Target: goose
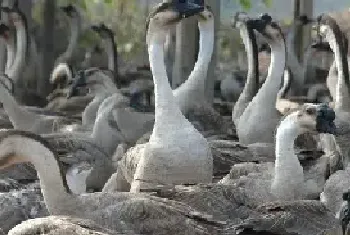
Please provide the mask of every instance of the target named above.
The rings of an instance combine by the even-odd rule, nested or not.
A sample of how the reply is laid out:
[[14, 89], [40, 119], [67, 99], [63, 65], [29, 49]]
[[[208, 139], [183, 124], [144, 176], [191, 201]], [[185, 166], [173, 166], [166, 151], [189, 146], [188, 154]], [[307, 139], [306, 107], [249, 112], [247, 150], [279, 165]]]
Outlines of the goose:
[[74, 51], [76, 49], [78, 41], [79, 36], [81, 32], [82, 22], [80, 11], [77, 7], [78, 6], [72, 6], [74, 5], [70, 4], [66, 6], [61, 6], [60, 9], [71, 19], [70, 26], [70, 31], [71, 33], [69, 43], [67, 48], [65, 52], [64, 52], [56, 59], [55, 64], [56, 66], [60, 63], [66, 63], [71, 64], [72, 62]]
[[[82, 86], [88, 88], [91, 93], [95, 94], [95, 98], [89, 104], [85, 109], [82, 115], [82, 124], [88, 129], [94, 127], [96, 123], [97, 117], [104, 103], [111, 103], [115, 104], [109, 122], [113, 123], [115, 129], [120, 133], [120, 135], [124, 136], [123, 140], [130, 144], [134, 143], [146, 132], [151, 130], [154, 122], [154, 114], [150, 113], [141, 113], [134, 109], [134, 103], [138, 102], [137, 99], [133, 99], [133, 96], [138, 96], [136, 91], [130, 98], [130, 99], [122, 95], [120, 90], [116, 86], [113, 81], [111, 76], [107, 76], [108, 71], [100, 70], [96, 68], [92, 68], [80, 72], [72, 86], [70, 95], [74, 95], [76, 88]], [[99, 138], [94, 138], [98, 142], [100, 138], [102, 144], [103, 142], [107, 146], [111, 141], [105, 140], [103, 141], [105, 134], [101, 134]], [[141, 90], [143, 86], [139, 86], [134, 88]], [[109, 139], [113, 141], [113, 137]], [[111, 146], [115, 146], [113, 143]]]
[[334, 53], [335, 63], [337, 71], [337, 79], [335, 88], [333, 92], [334, 108], [336, 115], [336, 123], [338, 127], [337, 134], [323, 141], [329, 146], [326, 146], [331, 153], [338, 152], [342, 157], [342, 162], [343, 170], [337, 171], [329, 177], [325, 184], [323, 192], [320, 195], [321, 202], [323, 202], [328, 209], [332, 211], [335, 217], [342, 207], [342, 203], [341, 199], [336, 197], [341, 197], [344, 192], [350, 187], [349, 174], [349, 149], [347, 145], [349, 132], [349, 94], [349, 73], [347, 57], [347, 47], [344, 46], [348, 43], [344, 39], [339, 27], [334, 19], [328, 15], [322, 15], [317, 18], [320, 24], [320, 32], [325, 38]]
[[[150, 64], [154, 82], [155, 106], [155, 120], [153, 130], [148, 142], [143, 144], [139, 144], [127, 151], [120, 162], [117, 173], [121, 177], [117, 177], [117, 181], [127, 179], [126, 183], [130, 183], [130, 192], [136, 192], [145, 189], [154, 187], [154, 184], [164, 185], [181, 184], [207, 183], [212, 181], [213, 167], [213, 160], [211, 151], [207, 141], [193, 126], [183, 115], [173, 94], [168, 80], [164, 62], [164, 45], [168, 31], [175, 24], [165, 24], [160, 21], [167, 19], [157, 16], [162, 14], [163, 9], [170, 5], [168, 3], [164, 3], [159, 5], [151, 16], [146, 27], [147, 33], [146, 37], [148, 48]], [[212, 13], [206, 10], [203, 14], [203, 20], [208, 14], [212, 17]], [[119, 189], [123, 191], [129, 189]]]
[[[275, 108], [276, 97], [280, 86], [282, 76], [284, 72], [286, 52], [285, 49], [285, 40], [278, 25], [271, 21], [271, 17], [263, 14], [262, 18], [266, 23], [266, 25], [256, 29], [262, 32], [271, 48], [271, 61], [268, 72], [268, 75], [264, 83], [242, 114], [236, 127], [239, 140], [241, 143], [246, 145], [256, 143], [274, 143], [274, 131], [280, 119], [280, 115]], [[265, 125], [261, 125], [263, 119]], [[264, 106], [264, 110], [260, 108]]]
[[202, 131], [211, 130], [219, 130], [224, 133], [231, 134], [232, 131], [230, 125], [221, 117], [219, 113], [215, 111], [205, 96], [205, 85], [207, 77], [207, 70], [212, 57], [214, 45], [214, 16], [210, 7], [206, 5], [205, 12], [198, 17], [198, 26], [200, 33], [198, 59], [192, 71], [187, 80], [173, 91], [173, 93], [175, 100], [178, 104], [183, 114], [194, 124], [198, 123], [200, 124], [195, 125], [197, 129]]
[[235, 20], [234, 24], [236, 28], [239, 28], [241, 37], [243, 41], [247, 55], [248, 61], [248, 72], [247, 76], [246, 83], [243, 90], [233, 108], [232, 113], [232, 120], [237, 128], [239, 119], [250, 102], [257, 92], [259, 88], [258, 59], [257, 54], [258, 47], [257, 49], [256, 37], [254, 33], [253, 28], [249, 26], [249, 19], [247, 18], [244, 20], [239, 18], [241, 17], [241, 13], [236, 13]]
[[[258, 197], [256, 200], [263, 200], [263, 202], [276, 198], [282, 200], [293, 200], [314, 197], [321, 191], [325, 182], [325, 176], [322, 180], [315, 169], [311, 165], [310, 169], [303, 169], [294, 151], [294, 141], [300, 134], [307, 133], [329, 133], [333, 134], [335, 130], [334, 122], [335, 114], [333, 110], [323, 103], [319, 105], [306, 103], [298, 110], [291, 113], [284, 118], [279, 125], [276, 131], [275, 155], [276, 157], [275, 164], [269, 163], [258, 166], [251, 165], [254, 168], [258, 168], [256, 173], [251, 176], [244, 177], [239, 179], [242, 185], [246, 186], [245, 190], [249, 191]], [[230, 174], [219, 183], [228, 184], [235, 183], [235, 177]]]
[[[85, 219], [89, 219], [98, 224], [108, 229], [117, 230], [120, 228], [128, 228], [136, 233], [157, 234], [215, 234], [216, 227], [220, 225], [211, 219], [203, 212], [193, 210], [185, 204], [180, 203], [170, 200], [166, 200], [143, 193], [95, 193], [76, 195], [70, 194], [65, 179], [61, 174], [62, 170], [61, 166], [57, 160], [57, 156], [46, 141], [38, 135], [29, 132], [17, 130], [1, 130], [0, 147], [1, 168], [22, 162], [31, 161], [38, 172], [41, 190], [45, 204], [50, 215], [55, 215], [70, 216]], [[177, 18], [179, 18], [179, 14], [163, 14], [158, 14], [155, 16], [165, 16], [172, 23]], [[164, 13], [172, 13], [169, 10]]]
[[344, 168], [346, 168], [348, 164], [349, 160], [349, 149], [347, 144], [348, 140], [349, 124], [349, 114], [350, 108], [349, 103], [350, 99], [349, 84], [349, 73], [347, 57], [347, 49], [344, 48], [344, 37], [337, 24], [335, 20], [330, 16], [325, 15], [321, 15], [319, 19], [321, 26], [321, 32], [324, 36], [330, 47], [334, 53], [335, 62], [338, 72], [338, 76], [335, 90], [334, 103], [334, 108], [337, 117], [336, 122], [338, 127], [339, 125], [338, 135], [334, 136], [337, 144], [339, 148], [341, 156], [343, 157]]
[[118, 57], [116, 49], [116, 44], [114, 38], [114, 34], [112, 30], [108, 28], [105, 24], [101, 23], [102, 24], [90, 26], [92, 29], [99, 34], [103, 41], [104, 48], [107, 54], [108, 58], [108, 69], [113, 72], [115, 76], [118, 76], [118, 60], [117, 62]]

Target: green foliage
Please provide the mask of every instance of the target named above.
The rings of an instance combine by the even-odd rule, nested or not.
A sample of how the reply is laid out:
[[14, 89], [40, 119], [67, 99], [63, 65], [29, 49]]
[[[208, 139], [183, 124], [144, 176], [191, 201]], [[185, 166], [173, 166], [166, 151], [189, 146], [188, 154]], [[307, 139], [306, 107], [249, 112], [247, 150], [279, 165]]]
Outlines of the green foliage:
[[[252, 6], [252, 0], [242, 0], [238, 0], [239, 3], [241, 7], [245, 10], [250, 10]], [[270, 8], [272, 6], [273, 0], [261, 0], [264, 4], [266, 7]], [[253, 0], [253, 1], [257, 1], [255, 0]]]
[[239, 2], [241, 6], [244, 10], [249, 10], [251, 7], [251, 1], [249, 0], [239, 0]]
[[272, 8], [273, 1], [271, 0], [262, 0], [266, 7], [270, 8], [271, 6]]

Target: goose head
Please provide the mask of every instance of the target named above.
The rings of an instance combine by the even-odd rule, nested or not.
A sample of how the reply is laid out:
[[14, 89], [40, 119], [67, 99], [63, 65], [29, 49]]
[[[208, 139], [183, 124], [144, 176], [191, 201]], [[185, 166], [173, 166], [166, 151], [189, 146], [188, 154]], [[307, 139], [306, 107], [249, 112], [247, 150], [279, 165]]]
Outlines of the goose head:
[[14, 8], [5, 7], [1, 7], [1, 11], [7, 14], [9, 23], [11, 25], [19, 26], [20, 25], [27, 25], [26, 18], [23, 12], [21, 12], [18, 8], [14, 7]]
[[335, 114], [334, 110], [325, 104], [319, 104], [305, 103], [299, 110], [295, 111], [286, 117], [290, 120], [295, 123], [298, 130], [299, 134], [309, 133], [314, 134], [322, 133], [335, 134], [336, 130], [336, 127], [334, 123], [335, 118]]
[[281, 41], [285, 41], [282, 31], [278, 24], [272, 20], [271, 16], [267, 14], [262, 14], [258, 19], [254, 20], [251, 21], [252, 26], [253, 24], [254, 29], [264, 36], [264, 41], [270, 45], [279, 45]]
[[[329, 52], [335, 51], [334, 45], [335, 47], [336, 43], [344, 43], [344, 35], [338, 25], [336, 21], [333, 17], [330, 16], [325, 14], [321, 14], [321, 15], [317, 17], [317, 24], [318, 22], [317, 28], [318, 38], [317, 36], [318, 41], [321, 41], [321, 45], [327, 49], [324, 50], [331, 51]], [[322, 38], [326, 40], [326, 42], [322, 42]]]
[[105, 38], [114, 38], [114, 32], [103, 23], [98, 24], [100, 25], [95, 25], [91, 26], [91, 29], [97, 33], [98, 33], [100, 37]]
[[65, 63], [59, 63], [54, 69], [51, 74], [50, 79], [50, 83], [54, 85], [54, 89], [59, 88], [63, 88], [62, 86], [72, 83], [73, 79], [73, 75], [72, 68], [69, 64]]
[[146, 22], [146, 41], [148, 45], [152, 41], [163, 45], [166, 41], [166, 37], [170, 29], [176, 25], [183, 17], [189, 17], [199, 13], [203, 11], [203, 7], [195, 3], [184, 0], [167, 0], [169, 1], [164, 1], [156, 6], [150, 14]]
[[76, 7], [71, 4], [70, 4], [66, 6], [61, 6], [60, 9], [69, 17], [74, 17], [78, 15], [78, 11], [77, 11]]
[[205, 7], [204, 5], [204, 10], [197, 15], [198, 22], [198, 26], [200, 30], [209, 30], [213, 28], [214, 26], [214, 16], [212, 10], [210, 6], [206, 5]]
[[95, 93], [95, 94], [103, 90], [107, 91], [109, 89], [114, 88], [116, 87], [113, 81], [113, 77], [109, 74], [109, 71], [104, 71], [97, 68], [90, 68], [90, 69], [79, 71], [74, 79], [74, 80], [71, 85], [70, 90], [68, 93], [68, 98], [72, 97], [77, 95], [79, 90], [84, 88], [88, 89], [90, 93]]

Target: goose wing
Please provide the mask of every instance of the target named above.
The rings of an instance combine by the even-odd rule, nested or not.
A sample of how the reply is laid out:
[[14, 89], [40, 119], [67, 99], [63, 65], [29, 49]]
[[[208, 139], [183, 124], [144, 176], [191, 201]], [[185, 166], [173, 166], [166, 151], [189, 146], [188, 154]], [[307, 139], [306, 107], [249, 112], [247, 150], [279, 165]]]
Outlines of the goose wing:
[[250, 232], [249, 234], [261, 234], [258, 232], [264, 232], [273, 234], [296, 235], [306, 235], [337, 234], [339, 227], [337, 222], [333, 215], [318, 201], [308, 201], [279, 202], [267, 203], [258, 207], [248, 218], [243, 220], [240, 224], [235, 226], [237, 233], [235, 234], [246, 234]]

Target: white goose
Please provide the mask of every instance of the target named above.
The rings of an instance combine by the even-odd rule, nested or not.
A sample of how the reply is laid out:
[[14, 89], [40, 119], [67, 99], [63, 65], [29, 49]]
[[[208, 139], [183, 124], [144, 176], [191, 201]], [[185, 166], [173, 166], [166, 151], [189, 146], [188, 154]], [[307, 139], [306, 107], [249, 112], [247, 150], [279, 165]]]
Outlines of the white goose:
[[[121, 180], [125, 177], [131, 185], [131, 191], [134, 192], [149, 188], [153, 188], [157, 185], [189, 184], [200, 183], [207, 183], [212, 181], [213, 167], [213, 160], [210, 148], [206, 140], [192, 125], [183, 115], [173, 95], [167, 76], [164, 61], [164, 45], [168, 31], [172, 25], [163, 25], [158, 14], [162, 15], [162, 9], [168, 5], [168, 3], [164, 3], [159, 5], [155, 12], [149, 20], [147, 30], [147, 40], [150, 63], [154, 82], [155, 104], [155, 121], [152, 133], [148, 143], [137, 145], [127, 151], [120, 163], [117, 174], [121, 177], [117, 177], [117, 181]], [[204, 10], [203, 18], [212, 13]]]
[[[304, 104], [300, 110], [292, 112], [282, 120], [276, 131], [276, 147], [275, 152], [276, 158], [274, 166], [271, 164], [258, 165], [252, 164], [255, 173], [236, 180], [234, 175], [230, 175], [221, 181], [221, 183], [228, 184], [240, 182], [245, 190], [264, 202], [277, 199], [286, 200], [290, 200], [303, 199], [313, 197], [323, 186], [325, 180], [318, 182], [319, 175], [312, 175], [317, 173], [316, 169], [309, 169], [311, 174], [302, 167], [294, 151], [294, 141], [300, 134], [307, 133], [334, 133], [335, 129], [334, 121], [335, 115], [334, 111], [325, 105]], [[235, 165], [233, 168], [239, 167]]]
[[350, 187], [349, 174], [349, 146], [348, 148], [350, 124], [349, 120], [350, 114], [350, 108], [349, 103], [350, 99], [349, 72], [346, 52], [348, 51], [343, 42], [343, 35], [335, 20], [331, 16], [323, 15], [319, 18], [321, 25], [321, 33], [326, 39], [334, 53], [335, 63], [337, 70], [337, 81], [334, 92], [334, 108], [337, 116], [336, 119], [336, 123], [338, 128], [337, 135], [331, 136], [325, 136], [323, 141], [326, 142], [327, 151], [331, 153], [339, 152], [342, 157], [342, 161], [341, 162], [344, 170], [337, 171], [328, 179], [325, 185], [324, 190], [321, 194], [321, 200], [326, 206], [326, 207], [332, 211], [334, 215], [339, 211], [342, 205], [341, 195]]
[[71, 19], [70, 22], [70, 34], [70, 38], [68, 46], [65, 52], [64, 52], [56, 59], [55, 64], [56, 66], [60, 63], [66, 63], [71, 64], [71, 61], [73, 57], [74, 52], [77, 46], [80, 33], [81, 33], [82, 23], [81, 15], [80, 10], [78, 7], [74, 6], [71, 4], [59, 8]]
[[242, 15], [240, 13], [236, 13], [235, 19], [234, 26], [240, 30], [240, 34], [244, 44], [247, 55], [248, 61], [248, 72], [245, 86], [236, 103], [232, 111], [232, 120], [237, 128], [241, 116], [248, 105], [256, 94], [259, 88], [259, 82], [258, 59], [258, 50], [257, 45], [256, 38], [253, 27], [248, 25], [250, 20], [246, 16], [245, 19], [240, 19]]
[[255, 28], [259, 31], [263, 30], [264, 35], [271, 48], [271, 62], [268, 71], [268, 75], [264, 83], [255, 96], [245, 109], [240, 118], [236, 127], [237, 128], [237, 132], [240, 142], [246, 145], [256, 143], [274, 143], [274, 131], [280, 119], [280, 115], [275, 107], [276, 97], [281, 83], [281, 79], [284, 72], [286, 58], [285, 41], [282, 33], [278, 25], [271, 21], [271, 17], [265, 15], [261, 17], [267, 26]]
[[173, 92], [174, 97], [184, 115], [194, 124], [197, 129], [202, 131], [215, 130], [225, 133], [232, 134], [232, 129], [230, 126], [214, 109], [207, 99], [205, 90], [206, 84], [208, 67], [212, 57], [214, 45], [214, 16], [209, 6], [205, 6], [205, 12], [198, 16], [198, 27], [200, 32], [198, 60], [195, 64], [193, 69], [187, 80], [177, 88]]

